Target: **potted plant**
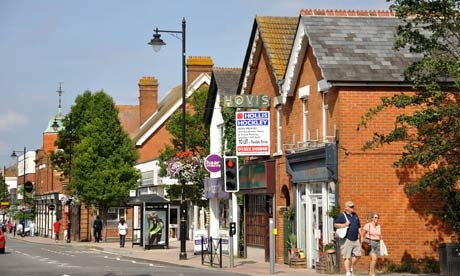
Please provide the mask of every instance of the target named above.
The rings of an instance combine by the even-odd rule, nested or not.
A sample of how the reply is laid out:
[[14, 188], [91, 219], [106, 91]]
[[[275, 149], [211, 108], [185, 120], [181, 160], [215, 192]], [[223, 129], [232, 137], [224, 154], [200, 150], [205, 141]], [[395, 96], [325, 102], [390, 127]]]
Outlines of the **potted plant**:
[[296, 248], [297, 244], [297, 239], [295, 234], [291, 233], [288, 237], [287, 242], [288, 248], [292, 249], [295, 248]]
[[287, 242], [290, 254], [290, 258], [298, 258], [299, 256], [300, 248], [297, 248], [297, 238], [295, 234], [291, 233], [288, 237], [288, 238]]

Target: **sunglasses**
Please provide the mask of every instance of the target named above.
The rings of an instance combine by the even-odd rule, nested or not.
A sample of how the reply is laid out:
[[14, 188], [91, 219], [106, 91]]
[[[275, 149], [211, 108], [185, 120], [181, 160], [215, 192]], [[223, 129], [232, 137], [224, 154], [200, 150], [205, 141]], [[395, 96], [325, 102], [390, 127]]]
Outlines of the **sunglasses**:
[[350, 208], [354, 208], [356, 206], [347, 206]]
[[374, 217], [372, 218], [379, 219], [379, 217], [378, 217]]

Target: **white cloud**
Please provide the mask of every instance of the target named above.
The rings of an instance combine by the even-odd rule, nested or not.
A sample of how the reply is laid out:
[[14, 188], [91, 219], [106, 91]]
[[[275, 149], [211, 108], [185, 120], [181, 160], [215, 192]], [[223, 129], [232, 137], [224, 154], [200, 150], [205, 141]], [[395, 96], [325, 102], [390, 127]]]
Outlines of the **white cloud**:
[[9, 110], [4, 114], [0, 114], [0, 131], [11, 129], [11, 128], [15, 128], [26, 125], [28, 123], [28, 119], [24, 116], [21, 114], [14, 111]]

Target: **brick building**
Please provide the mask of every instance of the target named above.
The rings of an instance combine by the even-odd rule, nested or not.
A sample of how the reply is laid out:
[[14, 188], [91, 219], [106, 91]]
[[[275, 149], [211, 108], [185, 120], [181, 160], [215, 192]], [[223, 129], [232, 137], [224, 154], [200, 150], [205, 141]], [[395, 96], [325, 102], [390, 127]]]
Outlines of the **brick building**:
[[[346, 200], [353, 200], [363, 225], [371, 211], [380, 213], [383, 235], [390, 252], [387, 262], [416, 262], [425, 258], [437, 258], [436, 244], [446, 238], [445, 228], [422, 214], [425, 209], [432, 207], [434, 203], [409, 200], [403, 190], [405, 181], [417, 179], [418, 172], [414, 171], [404, 174], [391, 166], [401, 155], [402, 144], [396, 143], [373, 150], [362, 151], [362, 147], [375, 131], [383, 132], [392, 128], [398, 111], [391, 109], [382, 113], [365, 128], [359, 126], [362, 117], [369, 109], [380, 103], [381, 97], [403, 92], [410, 93], [411, 85], [403, 81], [403, 70], [419, 57], [406, 50], [397, 51], [393, 49], [394, 36], [399, 20], [389, 12], [302, 10], [296, 21], [295, 37], [291, 40], [290, 18], [281, 19], [274, 17], [256, 17], [242, 71], [239, 94], [268, 95], [273, 99], [270, 107], [261, 109], [271, 111], [271, 156], [253, 156], [244, 165], [255, 168], [260, 162], [266, 178], [262, 189], [249, 186], [241, 191], [245, 196], [245, 227], [247, 247], [251, 246], [247, 240], [250, 235], [268, 236], [268, 218], [272, 217], [278, 230], [276, 241], [276, 262], [286, 262], [286, 235], [291, 231], [297, 235], [297, 246], [304, 250], [308, 267], [316, 267], [324, 246], [334, 240], [333, 218], [328, 215], [329, 211], [343, 205]], [[285, 217], [286, 207], [293, 208], [295, 216], [292, 222]], [[256, 248], [267, 249], [268, 241], [265, 237], [257, 244], [251, 244]], [[357, 269], [365, 270], [370, 258], [362, 258]], [[260, 210], [261, 220], [254, 219], [254, 213]], [[285, 56], [281, 45], [289, 48]], [[257, 191], [262, 191], [258, 199]]]

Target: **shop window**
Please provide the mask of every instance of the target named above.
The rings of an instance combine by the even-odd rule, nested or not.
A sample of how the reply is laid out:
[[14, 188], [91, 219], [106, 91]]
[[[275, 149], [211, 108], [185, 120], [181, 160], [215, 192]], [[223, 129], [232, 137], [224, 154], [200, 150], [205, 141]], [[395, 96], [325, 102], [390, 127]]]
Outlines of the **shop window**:
[[107, 224], [110, 226], [117, 226], [119, 221], [121, 217], [124, 217], [126, 221], [126, 208], [122, 207], [111, 207], [113, 208], [109, 208], [107, 216]]

